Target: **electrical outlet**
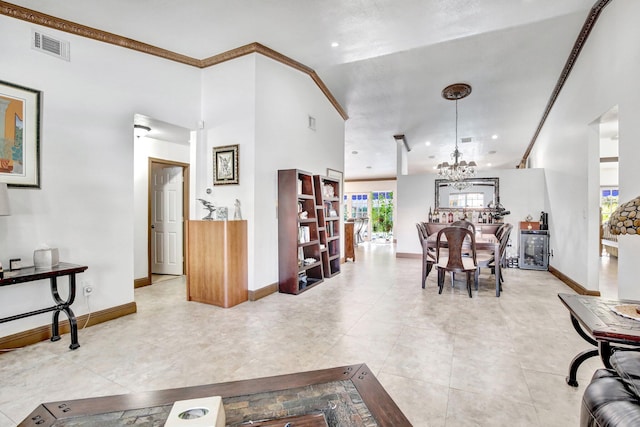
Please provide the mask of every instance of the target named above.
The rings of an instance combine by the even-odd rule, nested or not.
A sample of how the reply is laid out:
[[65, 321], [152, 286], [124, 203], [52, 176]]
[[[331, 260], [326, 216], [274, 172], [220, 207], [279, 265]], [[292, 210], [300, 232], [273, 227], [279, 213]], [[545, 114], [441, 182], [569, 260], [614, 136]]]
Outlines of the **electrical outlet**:
[[94, 289], [90, 284], [86, 283], [84, 284], [83, 285], [83, 295], [86, 297], [90, 296], [94, 291]]

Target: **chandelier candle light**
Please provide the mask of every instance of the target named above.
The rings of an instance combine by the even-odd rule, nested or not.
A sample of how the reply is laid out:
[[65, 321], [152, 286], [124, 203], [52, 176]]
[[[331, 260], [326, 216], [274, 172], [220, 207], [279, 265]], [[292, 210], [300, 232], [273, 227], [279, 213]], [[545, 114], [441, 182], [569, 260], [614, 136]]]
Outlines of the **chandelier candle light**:
[[465, 179], [475, 177], [477, 164], [473, 161], [468, 162], [461, 160], [462, 154], [458, 148], [458, 100], [466, 97], [470, 94], [472, 90], [470, 85], [463, 83], [458, 83], [447, 86], [442, 92], [442, 98], [449, 100], [454, 100], [456, 107], [455, 132], [455, 148], [451, 156], [455, 163], [451, 164], [445, 161], [441, 163], [437, 166], [439, 176], [449, 181], [448, 185], [458, 190], [462, 190], [466, 188], [470, 185]]

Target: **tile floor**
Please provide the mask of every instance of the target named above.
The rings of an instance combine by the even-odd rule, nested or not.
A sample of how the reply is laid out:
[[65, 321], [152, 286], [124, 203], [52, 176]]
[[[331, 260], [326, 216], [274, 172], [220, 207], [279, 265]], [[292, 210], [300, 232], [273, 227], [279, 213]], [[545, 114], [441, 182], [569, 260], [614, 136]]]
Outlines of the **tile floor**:
[[392, 245], [363, 245], [358, 248], [356, 263], [344, 263], [341, 274], [298, 296], [276, 294], [229, 309], [186, 302], [183, 277], [135, 290], [138, 313], [80, 331], [81, 349], [68, 351], [68, 335], [58, 342], [44, 342], [0, 356], [0, 427], [13, 426], [25, 417], [41, 402], [178, 387], [288, 373], [365, 362], [415, 426], [574, 426], [578, 424], [581, 395], [594, 370], [602, 366], [597, 359], [588, 360], [579, 371], [580, 388], [571, 388], [564, 383], [571, 357], [589, 346], [572, 329], [567, 311], [555, 295], [571, 290], [547, 272], [507, 269], [503, 296], [495, 298], [492, 277], [485, 271], [481, 277], [481, 288], [471, 300], [466, 294], [463, 280], [438, 295], [433, 273], [425, 290], [420, 288], [420, 259], [394, 258]]

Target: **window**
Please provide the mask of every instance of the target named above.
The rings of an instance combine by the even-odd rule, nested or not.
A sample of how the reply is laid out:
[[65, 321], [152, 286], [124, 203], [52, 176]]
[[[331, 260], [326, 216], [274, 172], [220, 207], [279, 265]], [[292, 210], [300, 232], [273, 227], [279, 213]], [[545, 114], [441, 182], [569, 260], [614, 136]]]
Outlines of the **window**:
[[372, 225], [374, 238], [378, 237], [382, 237], [386, 239], [390, 238], [393, 227], [393, 192], [372, 192]]
[[368, 216], [368, 194], [352, 194], [351, 215], [352, 218], [364, 218]]
[[453, 193], [449, 195], [449, 208], [484, 208], [484, 193]]
[[617, 209], [619, 200], [618, 199], [618, 188], [609, 187], [611, 188], [601, 188], [600, 208], [601, 208], [602, 221], [603, 223], [608, 221], [611, 214]]

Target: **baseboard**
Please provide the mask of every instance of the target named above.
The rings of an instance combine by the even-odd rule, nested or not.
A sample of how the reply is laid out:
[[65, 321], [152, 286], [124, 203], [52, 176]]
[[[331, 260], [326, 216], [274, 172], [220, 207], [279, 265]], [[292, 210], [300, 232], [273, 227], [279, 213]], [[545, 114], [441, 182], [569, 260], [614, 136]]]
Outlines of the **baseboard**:
[[411, 258], [420, 259], [422, 258], [422, 254], [410, 253], [396, 252], [396, 258]]
[[134, 279], [134, 288], [138, 288], [146, 286], [151, 285], [151, 279], [148, 277], [143, 277], [145, 278]]
[[[0, 349], [12, 349], [19, 348], [47, 340], [51, 339], [51, 324], [46, 325], [4, 337], [0, 337]], [[88, 314], [77, 317], [76, 319], [79, 330], [87, 324], [87, 327], [95, 325], [134, 313], [138, 310], [135, 302], [131, 302], [126, 304], [91, 313], [90, 318]], [[61, 314], [59, 325], [61, 335], [69, 333], [69, 324], [64, 314]], [[62, 340], [69, 340], [68, 337], [63, 336]], [[89, 317], [89, 322], [86, 321]]]
[[599, 291], [590, 290], [585, 288], [584, 287], [553, 267], [549, 265], [549, 272], [552, 274], [572, 289], [577, 293], [581, 295], [595, 296], [599, 296], [601, 295]]
[[278, 292], [278, 283], [274, 283], [253, 291], [249, 290], [249, 301], [256, 301], [267, 296], [272, 294]]

